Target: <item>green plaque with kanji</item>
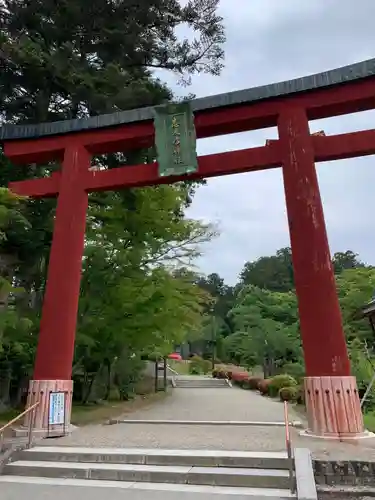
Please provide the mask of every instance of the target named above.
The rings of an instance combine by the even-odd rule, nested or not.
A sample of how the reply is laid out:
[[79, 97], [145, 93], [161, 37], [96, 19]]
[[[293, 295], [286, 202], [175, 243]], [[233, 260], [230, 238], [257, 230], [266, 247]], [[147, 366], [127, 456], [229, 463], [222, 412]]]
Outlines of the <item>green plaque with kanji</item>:
[[198, 167], [196, 148], [196, 136], [194, 122], [194, 115], [188, 102], [181, 103], [172, 103], [162, 106], [158, 106], [154, 108], [155, 143], [156, 147], [159, 177], [176, 176], [193, 173], [197, 171]]

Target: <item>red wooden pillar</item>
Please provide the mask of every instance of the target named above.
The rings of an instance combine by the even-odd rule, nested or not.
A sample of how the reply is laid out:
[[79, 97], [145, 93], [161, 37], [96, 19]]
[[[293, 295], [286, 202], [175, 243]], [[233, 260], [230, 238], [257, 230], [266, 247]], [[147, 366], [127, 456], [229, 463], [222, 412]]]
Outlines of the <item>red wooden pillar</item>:
[[350, 366], [337, 294], [315, 164], [314, 151], [309, 129], [308, 119], [305, 110], [300, 108], [290, 108], [280, 113], [278, 125], [281, 152], [283, 160], [283, 177], [290, 234], [296, 291], [297, 292], [301, 331], [306, 370], [305, 386], [309, 428], [308, 433], [319, 436], [337, 438], [357, 438], [364, 434], [363, 421], [355, 377], [351, 377]]
[[91, 157], [85, 148], [72, 142], [65, 152], [62, 166], [53, 237], [49, 261], [48, 274], [44, 299], [34, 373], [34, 379], [30, 382], [28, 403], [40, 402], [36, 418], [36, 428], [45, 429], [48, 425], [48, 405], [50, 392], [63, 391], [67, 392], [66, 423], [70, 423], [71, 400], [73, 387], [71, 378], [81, 274], [82, 260], [88, 202], [88, 195], [84, 188], [83, 179], [90, 165]]

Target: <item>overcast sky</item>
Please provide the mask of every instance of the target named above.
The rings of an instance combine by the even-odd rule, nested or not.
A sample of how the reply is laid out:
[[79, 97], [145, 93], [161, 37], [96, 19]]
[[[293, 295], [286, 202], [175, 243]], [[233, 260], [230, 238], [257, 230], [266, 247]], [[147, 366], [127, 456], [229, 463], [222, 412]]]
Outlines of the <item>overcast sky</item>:
[[[225, 68], [220, 77], [201, 75], [194, 77], [189, 90], [200, 97], [281, 81], [331, 69], [375, 57], [375, 0], [222, 0], [220, 11], [224, 19], [227, 35]], [[277, 170], [236, 175], [209, 180], [206, 186], [198, 190], [189, 213], [191, 217], [218, 223], [221, 234], [216, 240], [204, 246], [204, 255], [199, 261], [199, 267], [205, 273], [217, 272], [230, 284], [234, 284], [245, 262], [266, 255], [272, 254], [279, 248], [290, 245], [281, 172]], [[364, 261], [375, 264], [375, 199], [375, 157], [368, 157], [321, 164], [317, 165], [321, 193], [323, 200], [331, 252], [350, 250], [357, 252]], [[198, 141], [198, 154], [206, 154], [264, 145], [266, 138], [277, 138], [276, 128], [260, 131], [230, 135]], [[324, 129], [327, 134], [375, 128], [375, 111], [311, 122], [311, 132]], [[167, 79], [177, 93], [182, 93], [171, 79]]]

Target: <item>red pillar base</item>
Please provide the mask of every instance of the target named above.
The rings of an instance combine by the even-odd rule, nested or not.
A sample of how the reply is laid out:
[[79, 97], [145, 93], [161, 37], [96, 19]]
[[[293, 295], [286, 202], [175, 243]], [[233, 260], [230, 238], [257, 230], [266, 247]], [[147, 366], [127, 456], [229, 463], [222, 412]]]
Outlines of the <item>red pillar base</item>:
[[308, 430], [301, 433], [302, 436], [346, 441], [353, 441], [365, 438], [373, 438], [375, 435], [369, 432], [364, 429], [363, 419], [357, 387], [356, 378], [352, 376], [341, 376], [331, 377], [328, 376], [324, 377], [305, 377], [305, 391], [308, 422]]
[[[47, 435], [49, 429], [51, 435], [61, 435], [65, 432], [70, 432], [70, 425], [73, 387], [73, 380], [30, 380], [27, 402], [27, 407], [39, 402], [39, 404], [35, 412], [35, 418], [33, 427], [38, 435], [44, 434]], [[65, 392], [65, 425], [55, 425], [48, 429], [49, 400], [51, 392]], [[32, 417], [31, 412], [25, 417], [24, 426], [27, 428], [29, 424], [29, 419]]]

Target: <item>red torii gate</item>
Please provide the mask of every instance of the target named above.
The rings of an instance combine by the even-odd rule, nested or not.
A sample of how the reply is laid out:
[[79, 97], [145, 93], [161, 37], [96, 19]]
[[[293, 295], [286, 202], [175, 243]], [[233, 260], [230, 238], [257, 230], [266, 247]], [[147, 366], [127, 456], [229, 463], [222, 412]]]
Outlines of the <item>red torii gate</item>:
[[71, 376], [88, 198], [88, 192], [152, 185], [274, 168], [282, 166], [306, 371], [305, 387], [309, 420], [308, 434], [341, 439], [355, 439], [369, 435], [364, 429], [355, 379], [351, 374], [331, 260], [315, 165], [315, 161], [325, 161], [375, 154], [375, 130], [330, 136], [310, 135], [309, 120], [341, 115], [375, 108], [375, 59], [358, 64], [295, 80], [191, 101], [197, 137], [201, 138], [277, 126], [280, 138], [261, 147], [200, 157], [198, 171], [188, 176], [159, 177], [157, 164], [128, 166], [106, 171], [94, 171], [90, 168], [92, 155], [152, 146], [154, 139], [154, 130], [151, 107], [78, 120], [20, 126], [5, 126], [0, 131], [6, 156], [15, 163], [41, 163], [52, 160], [61, 160], [61, 171], [47, 178], [11, 183], [10, 188], [16, 193], [33, 197], [58, 196], [56, 216], [34, 374], [29, 390], [29, 403], [41, 401], [35, 425], [42, 430], [48, 426], [48, 393], [59, 390], [72, 394]]

